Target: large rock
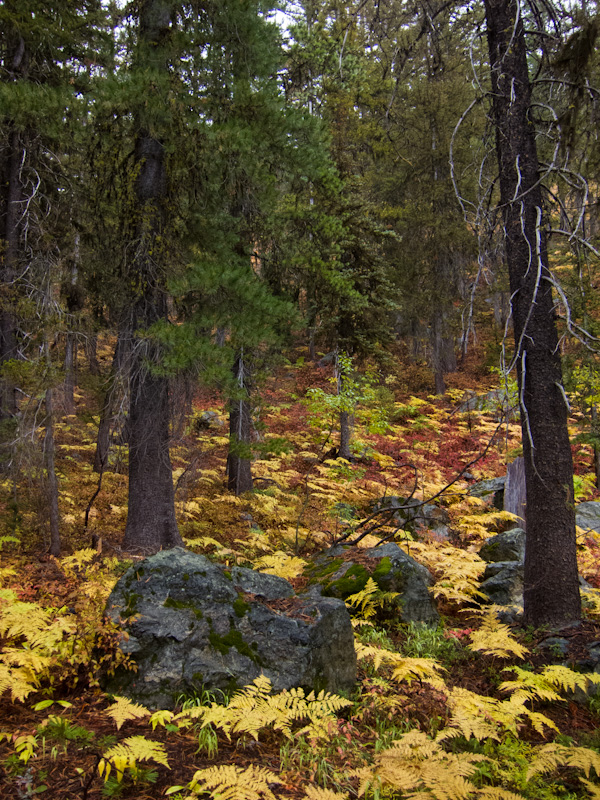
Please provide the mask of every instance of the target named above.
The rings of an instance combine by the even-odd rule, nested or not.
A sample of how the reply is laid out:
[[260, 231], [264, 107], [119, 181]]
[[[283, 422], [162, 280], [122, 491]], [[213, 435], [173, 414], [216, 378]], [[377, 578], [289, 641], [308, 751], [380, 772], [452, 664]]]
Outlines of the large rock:
[[500, 561], [487, 564], [480, 587], [481, 591], [488, 597], [491, 603], [510, 606], [514, 605], [523, 606], [523, 584], [524, 568], [523, 563], [515, 561]]
[[122, 626], [125, 635], [120, 646], [137, 664], [137, 674], [121, 669], [108, 688], [155, 706], [172, 707], [177, 695], [203, 688], [235, 689], [246, 685], [262, 673], [270, 679], [276, 692], [297, 686], [338, 692], [352, 687], [356, 679], [356, 659], [350, 618], [343, 601], [333, 598], [297, 597], [288, 582], [280, 578], [237, 567], [227, 569], [201, 556], [176, 548], [161, 552], [131, 567], [116, 585], [107, 602], [107, 615]]
[[503, 510], [504, 506], [504, 496], [506, 480], [505, 476], [501, 477], [479, 481], [471, 486], [469, 490], [469, 494], [486, 500], [491, 499], [493, 506], [499, 510]]
[[362, 590], [371, 576], [382, 591], [398, 592], [396, 603], [398, 618], [403, 622], [422, 622], [435, 625], [439, 620], [439, 615], [427, 588], [434, 582], [429, 571], [406, 553], [395, 543], [387, 543], [366, 550], [341, 546], [332, 548], [316, 560], [315, 567], [308, 573], [311, 581], [309, 592], [315, 596], [329, 596], [343, 599]]
[[600, 502], [593, 501], [579, 503], [576, 507], [576, 525], [585, 530], [593, 530], [600, 533]]
[[515, 528], [488, 538], [479, 551], [479, 555], [485, 562], [510, 562], [508, 561], [524, 562], [525, 552], [525, 541], [526, 535], [524, 530], [520, 528]]

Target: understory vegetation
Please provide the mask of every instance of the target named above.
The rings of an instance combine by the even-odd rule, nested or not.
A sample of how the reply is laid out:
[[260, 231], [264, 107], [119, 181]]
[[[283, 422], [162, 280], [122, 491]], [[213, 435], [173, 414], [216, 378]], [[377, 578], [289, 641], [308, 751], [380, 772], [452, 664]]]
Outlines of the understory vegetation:
[[[579, 568], [587, 583], [585, 621], [569, 631], [569, 656], [536, 646], [551, 632], [503, 625], [495, 607], [480, 604], [479, 581], [485, 565], [476, 552], [488, 536], [514, 526], [514, 518], [468, 492], [477, 480], [499, 476], [519, 451], [520, 429], [516, 421], [501, 422], [496, 399], [480, 403], [480, 410], [460, 410], [465, 396], [496, 397], [497, 376], [486, 377], [478, 356], [450, 378], [455, 385], [443, 396], [434, 396], [418, 385], [419, 371], [399, 358], [382, 374], [371, 373], [372, 392], [357, 401], [352, 461], [329, 457], [334, 438], [328, 406], [330, 366], [317, 367], [299, 350], [261, 387], [261, 408], [254, 410], [263, 427], [252, 464], [255, 491], [238, 496], [228, 493], [224, 473], [230, 437], [224, 434], [224, 400], [214, 393], [197, 392], [193, 410], [172, 451], [178, 520], [186, 547], [229, 565], [240, 564], [285, 577], [300, 591], [313, 555], [343, 537], [367, 548], [388, 536], [430, 569], [442, 622], [436, 627], [399, 623], [392, 598], [382, 594], [372, 580], [346, 601], [354, 620], [359, 670], [357, 689], [346, 697], [296, 690], [275, 694], [264, 676], [231, 697], [199, 686], [197, 696], [181, 696], [175, 711], [150, 709], [100, 690], [100, 679], [128, 659], [117, 649], [118, 635], [102, 615], [112, 585], [132, 562], [120, 549], [126, 510], [126, 451], [115, 444], [98, 493], [98, 475], [91, 469], [97, 426], [92, 383], [79, 389], [76, 412], [55, 425], [64, 557], [43, 556], [46, 532], [37, 484], [5, 484], [0, 561], [0, 782], [3, 797], [100, 798], [292, 798], [312, 800], [408, 798], [515, 800], [575, 800], [600, 797], [600, 676], [573, 668], [589, 643], [600, 640], [599, 535], [578, 530]], [[387, 525], [370, 532], [366, 520], [382, 496], [410, 496], [422, 503], [433, 498], [451, 516], [449, 539], [425, 529], [407, 530]], [[578, 500], [595, 498], [592, 444], [576, 441], [585, 420], [571, 417]], [[112, 341], [98, 351], [108, 361]]]

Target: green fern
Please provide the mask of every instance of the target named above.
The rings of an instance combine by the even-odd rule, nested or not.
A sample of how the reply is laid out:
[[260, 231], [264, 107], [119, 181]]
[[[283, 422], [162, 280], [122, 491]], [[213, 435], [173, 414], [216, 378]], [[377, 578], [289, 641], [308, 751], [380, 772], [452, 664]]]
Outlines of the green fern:
[[395, 592], [382, 592], [372, 577], [369, 577], [363, 589], [356, 593], [348, 596], [345, 600], [346, 605], [351, 613], [358, 616], [358, 624], [367, 622], [376, 615], [377, 610], [387, 604], [392, 603], [399, 593]]

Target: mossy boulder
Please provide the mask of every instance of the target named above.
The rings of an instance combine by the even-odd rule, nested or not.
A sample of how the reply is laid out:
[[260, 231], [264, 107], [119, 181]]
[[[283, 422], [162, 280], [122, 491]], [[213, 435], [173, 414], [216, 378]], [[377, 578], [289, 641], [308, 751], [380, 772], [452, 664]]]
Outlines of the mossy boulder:
[[366, 549], [338, 546], [317, 557], [314, 565], [309, 571], [309, 592], [315, 596], [333, 597], [343, 599], [362, 590], [371, 576], [382, 591], [399, 593], [396, 602], [396, 613], [401, 622], [422, 622], [435, 625], [440, 619], [428, 588], [433, 582], [429, 571], [394, 543], [386, 543], [377, 547]]
[[351, 622], [343, 601], [332, 597], [297, 597], [289, 583], [281, 578], [238, 567], [226, 569], [202, 556], [177, 548], [153, 555], [130, 568], [116, 585], [108, 600], [106, 614], [122, 628], [121, 649], [130, 655], [137, 667], [137, 672], [120, 670], [107, 687], [110, 691], [121, 693], [152, 706], [173, 707], [177, 695], [206, 688], [230, 690], [247, 685], [262, 672], [270, 679], [276, 692], [299, 685], [307, 689], [340, 691], [352, 688], [356, 679], [356, 660]]

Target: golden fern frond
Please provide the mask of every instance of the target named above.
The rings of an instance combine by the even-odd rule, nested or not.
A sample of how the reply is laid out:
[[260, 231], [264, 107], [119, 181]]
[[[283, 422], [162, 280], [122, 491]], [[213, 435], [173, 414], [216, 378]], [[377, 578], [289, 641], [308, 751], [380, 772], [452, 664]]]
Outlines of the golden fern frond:
[[175, 715], [172, 711], [161, 709], [151, 714], [149, 721], [152, 726], [152, 729], [155, 730], [158, 724], [164, 727], [174, 719]]
[[479, 790], [477, 796], [481, 800], [526, 800], [522, 795], [497, 787], [486, 787]]
[[361, 769], [357, 773], [361, 779], [358, 796], [364, 795], [368, 787], [375, 785], [390, 787], [406, 794], [408, 798], [426, 796], [435, 800], [466, 800], [477, 789], [469, 779], [477, 771], [477, 763], [488, 759], [480, 755], [445, 753], [438, 741], [432, 740], [420, 731], [410, 731], [388, 749], [377, 755], [373, 766]]
[[595, 751], [585, 747], [567, 746], [552, 743], [540, 747], [537, 751], [527, 773], [527, 780], [536, 775], [553, 771], [561, 766], [565, 766], [582, 770], [588, 780], [593, 769], [600, 776], [600, 755]]
[[546, 667], [539, 673], [534, 673], [515, 667], [509, 667], [504, 671], [514, 671], [517, 675], [517, 679], [503, 682], [499, 688], [503, 691], [510, 692], [520, 699], [527, 700], [535, 698], [546, 701], [554, 701], [564, 699], [559, 692], [571, 692], [578, 688], [585, 691], [591, 683], [600, 683], [600, 675], [585, 673], [579, 673], [565, 666], [559, 665], [551, 665]]
[[348, 793], [341, 793], [315, 786], [307, 786], [305, 790], [305, 795], [304, 800], [348, 800]]
[[254, 563], [254, 568], [261, 572], [278, 576], [288, 580], [295, 578], [302, 574], [307, 562], [299, 557], [291, 556], [281, 551], [277, 551], [274, 553], [263, 556]]
[[405, 657], [398, 653], [374, 646], [363, 645], [357, 642], [355, 646], [358, 659], [369, 658], [373, 660], [373, 664], [375, 671], [384, 663], [392, 667], [392, 676], [393, 680], [411, 682], [415, 680], [423, 681], [439, 689], [446, 688], [441, 673], [446, 671], [435, 659]]
[[293, 723], [305, 719], [309, 723], [299, 733], [307, 733], [315, 739], [328, 735], [329, 724], [335, 719], [334, 714], [341, 709], [351, 704], [348, 700], [323, 691], [316, 696], [313, 691], [306, 697], [302, 688], [287, 690], [275, 695], [270, 695], [271, 681], [262, 674], [254, 682], [232, 697], [227, 707], [214, 703], [208, 708], [192, 709], [181, 713], [174, 719], [202, 718], [202, 726], [213, 725], [223, 731], [229, 739], [233, 733], [247, 733], [257, 740], [261, 729], [270, 727], [291, 738]]
[[471, 644], [469, 649], [501, 658], [507, 658], [513, 656], [523, 659], [529, 650], [518, 642], [513, 636], [508, 625], [500, 623], [495, 609], [492, 605], [484, 614], [481, 625], [478, 630], [470, 634]]
[[50, 664], [52, 660], [50, 656], [44, 654], [37, 649], [29, 649], [8, 647], [3, 650], [0, 656], [2, 662], [9, 666], [24, 668], [26, 674], [31, 674], [32, 677], [46, 668]]
[[280, 784], [281, 782], [277, 775], [265, 768], [252, 765], [245, 769], [232, 765], [222, 765], [199, 770], [195, 773], [188, 787], [194, 794], [189, 797], [196, 797], [201, 792], [208, 792], [211, 798], [218, 798], [218, 800], [277, 800], [269, 786], [273, 784]]
[[372, 577], [369, 577], [363, 589], [356, 593], [348, 596], [345, 600], [346, 605], [350, 612], [358, 613], [365, 621], [376, 614], [377, 608], [391, 602], [398, 596], [398, 592], [382, 592]]
[[105, 751], [98, 765], [99, 775], [107, 780], [113, 766], [117, 774], [117, 780], [120, 782], [126, 769], [133, 769], [139, 761], [153, 761], [169, 768], [166, 750], [162, 743], [149, 740], [142, 736], [132, 736]]
[[115, 696], [116, 702], [104, 711], [115, 723], [118, 731], [125, 721], [129, 720], [142, 718], [151, 714], [147, 708], [140, 704], [136, 704], [127, 698], [120, 696]]
[[590, 800], [600, 800], [600, 786], [590, 783], [592, 782], [582, 778], [581, 783], [585, 786], [588, 792]]
[[10, 691], [12, 700], [16, 700], [23, 701], [26, 697], [37, 689], [38, 683], [34, 676], [24, 674], [20, 669], [12, 669], [1, 663], [0, 664], [0, 697], [7, 691]]

